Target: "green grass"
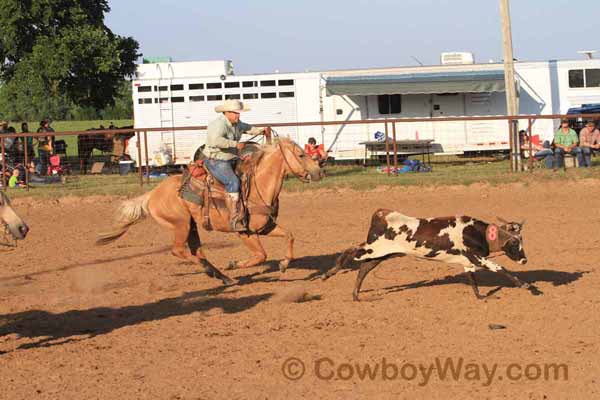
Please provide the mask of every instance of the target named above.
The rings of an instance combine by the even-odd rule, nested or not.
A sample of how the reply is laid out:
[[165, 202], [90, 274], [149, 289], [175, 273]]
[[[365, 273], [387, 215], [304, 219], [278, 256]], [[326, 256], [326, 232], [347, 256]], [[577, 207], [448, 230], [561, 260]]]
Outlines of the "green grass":
[[68, 176], [65, 184], [56, 183], [47, 185], [37, 186], [32, 186], [28, 192], [25, 188], [12, 189], [8, 189], [8, 195], [12, 198], [27, 197], [58, 198], [68, 196], [73, 196], [82, 197], [107, 195], [116, 196], [133, 196], [141, 194], [157, 185], [159, 181], [152, 179], [149, 185], [145, 183], [143, 187], [140, 186], [139, 174], [131, 173], [126, 176], [121, 176], [117, 174], [97, 175]]
[[[297, 192], [321, 189], [339, 189], [370, 190], [382, 186], [431, 186], [468, 185], [476, 183], [484, 183], [495, 185], [517, 182], [533, 185], [541, 182], [579, 180], [588, 178], [600, 180], [600, 161], [594, 168], [584, 169], [570, 169], [565, 172], [561, 170], [555, 172], [550, 170], [540, 169], [533, 172], [513, 173], [509, 172], [509, 161], [479, 162], [463, 162], [459, 164], [456, 160], [448, 163], [433, 164], [433, 172], [400, 174], [396, 176], [378, 172], [376, 168], [348, 167], [339, 166], [328, 168], [326, 177], [322, 181], [304, 184], [292, 177], [285, 180], [284, 191]], [[65, 185], [57, 184], [32, 188], [28, 192], [24, 189], [12, 189], [8, 192], [10, 197], [38, 197], [53, 198], [65, 196], [84, 196], [101, 195], [132, 196], [140, 194], [154, 187], [160, 181], [152, 179], [150, 185], [140, 186], [137, 173], [131, 173], [127, 176], [110, 175], [71, 176]]]
[[298, 191], [341, 188], [359, 190], [371, 190], [381, 186], [433, 186], [466, 185], [477, 183], [486, 183], [494, 185], [517, 182], [528, 184], [533, 184], [537, 182], [553, 180], [570, 180], [590, 178], [600, 179], [600, 168], [591, 168], [583, 170], [570, 169], [565, 172], [561, 170], [555, 172], [550, 170], [540, 169], [533, 172], [511, 173], [509, 161], [495, 161], [493, 162], [464, 163], [460, 165], [450, 164], [433, 164], [433, 172], [423, 173], [410, 173], [394, 175], [378, 172], [375, 168], [349, 167], [337, 167], [328, 169], [326, 178], [319, 182], [314, 182], [308, 185], [302, 183], [294, 179], [288, 179], [284, 187], [289, 191]]

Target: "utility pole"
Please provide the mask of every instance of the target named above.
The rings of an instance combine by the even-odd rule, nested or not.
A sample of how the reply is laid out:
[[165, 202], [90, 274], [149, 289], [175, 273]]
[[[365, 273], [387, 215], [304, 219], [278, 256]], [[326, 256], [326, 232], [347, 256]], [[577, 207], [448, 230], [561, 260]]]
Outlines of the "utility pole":
[[[500, 0], [500, 10], [502, 22], [505, 80], [507, 109], [507, 115], [513, 116], [518, 114], [515, 80], [513, 50], [509, 0]], [[520, 170], [520, 142], [518, 134], [518, 121], [510, 121], [511, 166], [512, 171], [516, 171]]]

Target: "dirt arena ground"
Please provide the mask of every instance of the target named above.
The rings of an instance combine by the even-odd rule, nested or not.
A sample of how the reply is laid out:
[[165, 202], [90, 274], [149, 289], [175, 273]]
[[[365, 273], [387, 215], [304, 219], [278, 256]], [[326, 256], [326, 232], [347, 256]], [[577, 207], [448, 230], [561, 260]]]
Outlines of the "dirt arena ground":
[[[97, 198], [49, 200], [19, 199], [13, 203], [31, 227], [30, 236], [14, 251], [0, 253], [0, 399], [347, 399], [370, 398], [443, 399], [600, 399], [600, 371], [598, 331], [600, 324], [600, 230], [600, 181], [557, 184], [382, 189], [369, 192], [325, 191], [281, 195], [280, 223], [295, 232], [297, 260], [284, 275], [277, 271], [277, 261], [284, 255], [283, 240], [264, 239], [270, 258], [265, 266], [231, 272], [240, 285], [224, 288], [192, 264], [181, 262], [169, 254], [170, 236], [151, 221], [144, 222], [115, 244], [100, 248], [93, 246], [95, 234], [105, 229], [117, 203], [115, 199]], [[366, 278], [359, 304], [351, 300], [356, 271], [343, 271], [327, 282], [311, 279], [333, 265], [337, 253], [365, 238], [371, 213], [379, 207], [393, 208], [414, 216], [472, 215], [489, 221], [496, 216], [517, 220], [527, 218], [524, 234], [529, 263], [521, 267], [502, 257], [496, 260], [544, 293], [537, 297], [527, 290], [515, 288], [504, 277], [481, 272], [480, 285], [483, 293], [493, 292], [488, 300], [476, 301], [460, 267], [410, 259], [388, 260]], [[203, 232], [207, 255], [219, 268], [247, 253], [235, 236]], [[506, 329], [489, 329], [494, 323]]]

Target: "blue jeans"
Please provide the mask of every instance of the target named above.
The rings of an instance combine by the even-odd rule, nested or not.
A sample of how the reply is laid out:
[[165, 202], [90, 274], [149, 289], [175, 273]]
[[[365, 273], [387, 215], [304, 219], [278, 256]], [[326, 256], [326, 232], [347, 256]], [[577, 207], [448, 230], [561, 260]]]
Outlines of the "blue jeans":
[[[555, 153], [556, 163], [557, 168], [563, 168], [564, 166], [564, 159], [565, 151], [561, 148], [556, 147], [555, 149]], [[575, 147], [570, 151], [570, 155], [577, 156], [578, 163], [580, 168], [584, 167], [583, 157], [581, 149], [579, 147]]]
[[591, 159], [592, 153], [592, 148], [588, 147], [581, 147], [582, 157], [584, 163], [579, 165], [583, 165], [585, 167], [591, 167], [592, 163]]
[[548, 141], [544, 141], [543, 145], [544, 149], [539, 151], [534, 154], [534, 159], [535, 157], [538, 161], [539, 160], [545, 159], [546, 168], [551, 169], [553, 168], [554, 156], [554, 154], [550, 147], [550, 143]]
[[240, 187], [240, 183], [239, 179], [235, 173], [233, 169], [233, 164], [235, 161], [230, 161], [209, 159], [204, 162], [210, 172], [218, 181], [224, 185], [227, 192], [230, 193], [239, 193]]

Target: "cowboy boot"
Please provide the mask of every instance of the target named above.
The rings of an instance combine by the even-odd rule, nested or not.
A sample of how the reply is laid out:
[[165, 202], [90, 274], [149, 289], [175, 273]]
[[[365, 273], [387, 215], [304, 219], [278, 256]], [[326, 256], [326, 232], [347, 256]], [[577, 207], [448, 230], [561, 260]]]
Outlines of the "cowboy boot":
[[230, 218], [230, 230], [234, 232], [241, 232], [247, 230], [243, 223], [243, 217], [241, 214], [239, 204], [239, 193], [228, 193], [225, 198], [225, 202]]

